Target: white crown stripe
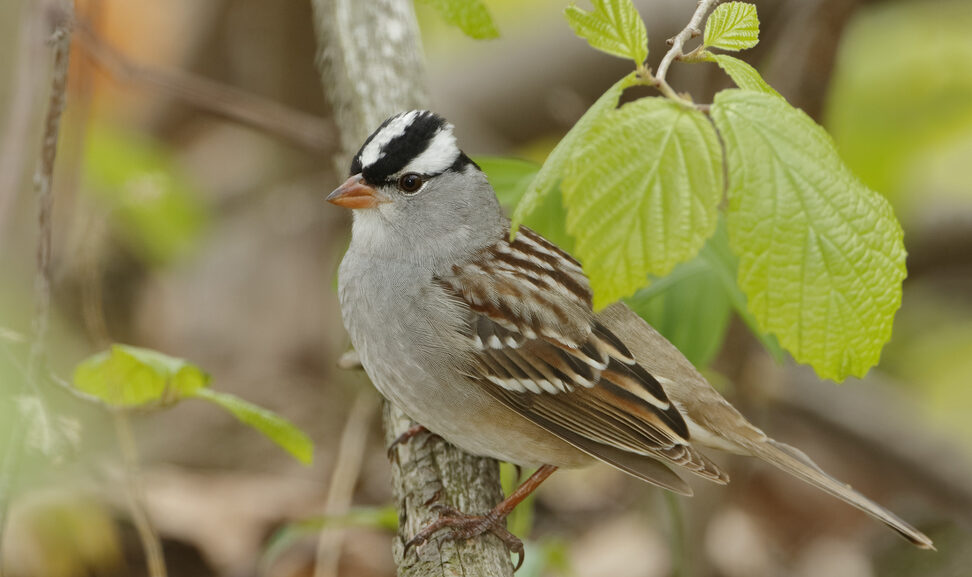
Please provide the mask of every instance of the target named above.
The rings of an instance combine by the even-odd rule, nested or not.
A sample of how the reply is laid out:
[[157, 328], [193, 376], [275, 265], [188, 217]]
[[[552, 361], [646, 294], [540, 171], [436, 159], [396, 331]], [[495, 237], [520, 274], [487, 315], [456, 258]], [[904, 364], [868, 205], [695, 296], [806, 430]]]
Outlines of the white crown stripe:
[[406, 165], [402, 172], [414, 172], [420, 174], [437, 174], [443, 172], [453, 164], [460, 155], [460, 151], [450, 125], [442, 128], [433, 137], [427, 148], [414, 159]]
[[377, 133], [361, 152], [360, 158], [362, 166], [369, 166], [376, 162], [380, 157], [382, 148], [395, 138], [404, 134], [406, 130], [412, 123], [419, 112], [414, 110], [402, 114], [395, 118], [387, 125]]

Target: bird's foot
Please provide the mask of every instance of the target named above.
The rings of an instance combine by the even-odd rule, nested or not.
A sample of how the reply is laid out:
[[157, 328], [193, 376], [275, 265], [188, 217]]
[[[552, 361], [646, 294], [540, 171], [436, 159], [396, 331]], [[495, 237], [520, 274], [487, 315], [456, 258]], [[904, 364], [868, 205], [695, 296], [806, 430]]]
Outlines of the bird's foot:
[[423, 433], [427, 433], [433, 436], [437, 436], [422, 425], [418, 424], [414, 424], [393, 440], [387, 449], [387, 455], [390, 460], [394, 460], [397, 455], [396, 451], [397, 447], [409, 441], [413, 438]]
[[412, 546], [420, 546], [429, 541], [435, 533], [447, 528], [449, 532], [442, 536], [442, 540], [450, 541], [467, 540], [489, 532], [498, 537], [512, 553], [516, 553], [518, 558], [514, 570], [520, 569], [525, 557], [524, 547], [521, 540], [511, 533], [503, 526], [505, 517], [495, 509], [484, 515], [473, 515], [464, 513], [451, 506], [442, 504], [437, 504], [432, 507], [439, 512], [440, 517], [420, 531], [405, 544], [405, 555]]

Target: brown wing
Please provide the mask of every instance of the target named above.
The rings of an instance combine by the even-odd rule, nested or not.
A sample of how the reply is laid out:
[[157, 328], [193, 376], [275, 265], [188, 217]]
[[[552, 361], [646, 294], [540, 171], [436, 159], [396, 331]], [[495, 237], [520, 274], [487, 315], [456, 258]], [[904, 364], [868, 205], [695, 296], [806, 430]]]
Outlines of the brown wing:
[[[490, 394], [520, 414], [594, 456], [630, 472], [636, 456], [651, 457], [676, 465], [714, 481], [727, 482], [726, 474], [690, 446], [687, 424], [656, 378], [638, 364], [622, 340], [600, 323], [592, 312], [590, 287], [577, 261], [529, 229], [522, 228], [512, 243], [506, 236], [463, 265], [453, 267], [452, 274], [438, 279], [445, 289], [469, 306], [468, 337], [472, 342], [472, 354], [459, 369]], [[683, 493], [688, 488], [670, 480], [660, 481], [656, 474], [650, 481]]]

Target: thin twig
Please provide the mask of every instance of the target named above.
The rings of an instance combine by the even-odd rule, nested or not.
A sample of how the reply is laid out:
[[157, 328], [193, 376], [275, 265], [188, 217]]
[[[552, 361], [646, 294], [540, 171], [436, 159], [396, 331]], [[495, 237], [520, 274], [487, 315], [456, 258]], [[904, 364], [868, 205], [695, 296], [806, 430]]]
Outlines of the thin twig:
[[333, 152], [336, 144], [333, 125], [322, 118], [287, 107], [276, 102], [212, 80], [179, 71], [163, 71], [132, 62], [128, 57], [106, 43], [86, 25], [81, 24], [78, 28], [78, 36], [82, 46], [91, 59], [114, 79], [156, 90], [224, 118], [250, 126], [288, 141], [316, 154], [326, 155]]
[[671, 47], [664, 57], [659, 65], [655, 76], [658, 81], [665, 83], [668, 70], [672, 62], [677, 58], [684, 55], [683, 51], [685, 43], [689, 40], [698, 36], [702, 33], [701, 24], [706, 15], [723, 0], [699, 0], [696, 10], [687, 26], [678, 34], [670, 40]]
[[[348, 414], [341, 438], [324, 510], [325, 516], [339, 516], [348, 513], [363, 462], [368, 434], [375, 411], [376, 405], [374, 395], [363, 391], [357, 397]], [[345, 535], [345, 529], [339, 528], [334, 530], [324, 529], [320, 534], [316, 553], [314, 577], [337, 577], [340, 555]]]
[[149, 520], [145, 507], [145, 500], [138, 465], [138, 455], [134, 437], [130, 424], [128, 415], [122, 411], [117, 411], [113, 413], [116, 431], [124, 463], [128, 497], [132, 518], [146, 553], [148, 569], [150, 577], [166, 577], [167, 573], [160, 538]]
[[672, 46], [662, 59], [655, 74], [651, 79], [651, 83], [667, 97], [679, 101], [683, 101], [687, 99], [678, 95], [668, 83], [666, 79], [668, 71], [673, 61], [685, 55], [684, 50], [685, 43], [689, 40], [698, 36], [703, 32], [701, 28], [704, 17], [723, 0], [699, 0], [697, 7], [687, 26], [674, 37], [667, 42]]
[[37, 250], [37, 268], [34, 287], [35, 311], [32, 327], [33, 337], [28, 359], [28, 383], [34, 394], [39, 393], [38, 378], [45, 360], [47, 335], [49, 327], [51, 298], [53, 217], [53, 177], [61, 119], [65, 103], [70, 50], [72, 18], [70, 4], [64, 4], [64, 12], [52, 16], [57, 19], [52, 37], [54, 58], [51, 93], [44, 128], [42, 147], [38, 166], [34, 178], [35, 191], [37, 195], [39, 235]]
[[[51, 38], [53, 54], [52, 82], [40, 156], [34, 179], [34, 185], [38, 208], [39, 234], [37, 252], [37, 267], [34, 285], [35, 310], [32, 325], [32, 340], [29, 348], [25, 382], [28, 392], [36, 398], [42, 412], [47, 415], [46, 403], [39, 384], [39, 376], [44, 375], [47, 335], [49, 329], [52, 275], [51, 268], [53, 194], [52, 190], [53, 174], [60, 123], [65, 101], [71, 37], [72, 7], [69, 3], [48, 6], [43, 15], [52, 23], [53, 32]], [[26, 427], [23, 423], [19, 411], [15, 410], [13, 427], [4, 459], [0, 469], [0, 545], [2, 545], [11, 490], [22, 453]]]

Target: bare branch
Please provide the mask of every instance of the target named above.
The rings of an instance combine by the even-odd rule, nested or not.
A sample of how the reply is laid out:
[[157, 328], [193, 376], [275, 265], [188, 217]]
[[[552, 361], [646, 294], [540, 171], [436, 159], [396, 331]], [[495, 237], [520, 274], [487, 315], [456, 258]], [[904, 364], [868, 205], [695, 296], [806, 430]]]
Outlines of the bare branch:
[[[52, 216], [53, 210], [53, 175], [61, 118], [65, 103], [73, 13], [71, 3], [45, 5], [44, 15], [53, 30], [50, 39], [53, 50], [52, 84], [44, 127], [42, 146], [34, 179], [34, 186], [38, 209], [38, 226], [37, 267], [34, 285], [35, 307], [25, 380], [26, 388], [36, 400], [44, 415], [48, 412], [39, 382], [46, 373], [44, 369], [50, 316], [52, 273], [51, 258], [53, 230]], [[10, 496], [10, 491], [23, 449], [22, 444], [26, 428], [18, 410], [15, 414], [21, 422], [13, 426], [0, 473], [0, 544], [2, 544]]]
[[33, 323], [33, 338], [28, 361], [28, 384], [38, 390], [37, 380], [44, 362], [50, 315], [52, 269], [53, 205], [53, 175], [62, 113], [65, 105], [71, 40], [72, 10], [68, 3], [50, 11], [49, 15], [54, 21], [54, 30], [51, 40], [53, 47], [53, 70], [51, 92], [44, 127], [42, 146], [38, 165], [34, 178], [34, 186], [37, 199], [39, 235], [37, 251], [37, 270], [35, 278], [35, 313]]
[[721, 0], [699, 0], [697, 8], [687, 26], [678, 34], [670, 40], [671, 47], [665, 55], [658, 67], [655, 77], [656, 81], [661, 83], [667, 85], [666, 78], [668, 70], [671, 64], [675, 59], [684, 55], [684, 46], [687, 41], [698, 36], [703, 32], [701, 26], [703, 20], [706, 16]]
[[78, 38], [92, 60], [112, 77], [118, 80], [162, 91], [166, 95], [179, 99], [196, 107], [227, 119], [247, 125], [290, 142], [316, 154], [331, 154], [335, 149], [334, 127], [329, 121], [285, 106], [279, 103], [215, 81], [183, 72], [158, 70], [135, 63], [114, 48], [108, 45], [87, 26], [78, 25]]

